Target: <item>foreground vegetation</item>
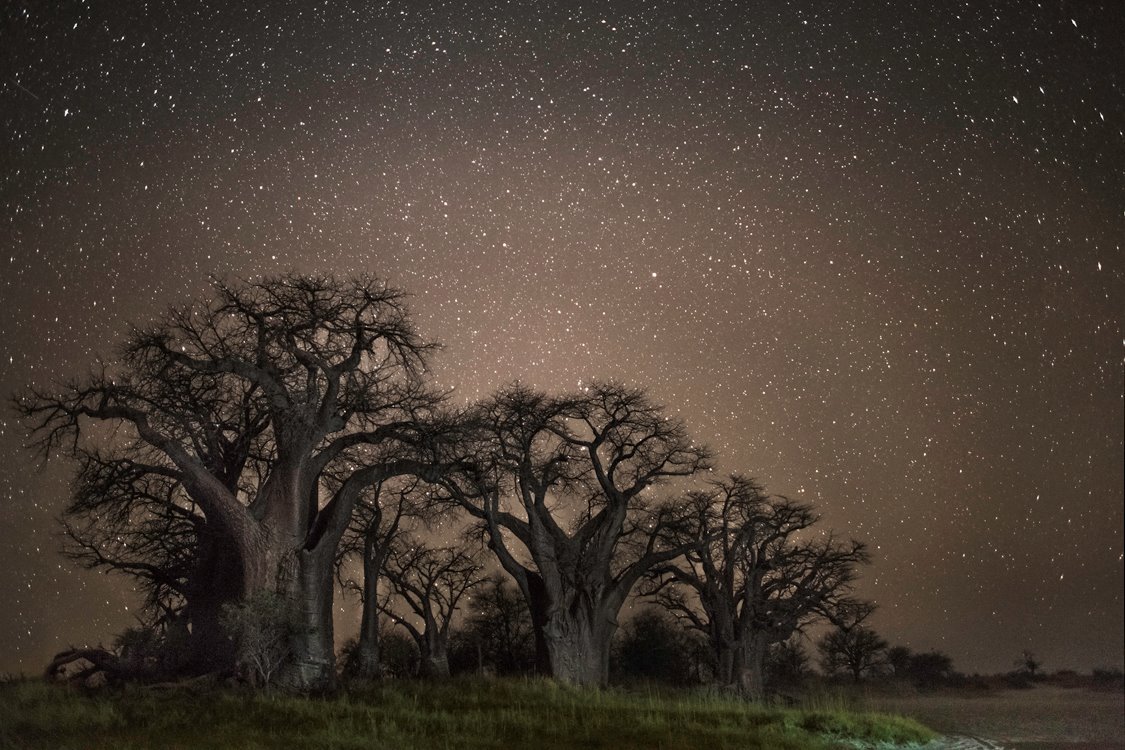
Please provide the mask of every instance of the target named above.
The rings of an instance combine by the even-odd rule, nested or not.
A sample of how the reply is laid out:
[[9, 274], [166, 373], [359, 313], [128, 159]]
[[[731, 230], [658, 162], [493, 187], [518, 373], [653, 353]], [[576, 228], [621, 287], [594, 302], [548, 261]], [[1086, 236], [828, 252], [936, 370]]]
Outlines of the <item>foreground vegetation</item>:
[[397, 681], [321, 699], [258, 692], [212, 689], [195, 691], [134, 688], [86, 691], [28, 681], [0, 683], [0, 748], [392, 748], [396, 750], [454, 748], [634, 748], [674, 750], [680, 748], [797, 750], [927, 741], [934, 734], [910, 719], [867, 713], [854, 713], [831, 707], [814, 710], [770, 708], [732, 699], [683, 692], [576, 689], [540, 680], [457, 680], [445, 682]]

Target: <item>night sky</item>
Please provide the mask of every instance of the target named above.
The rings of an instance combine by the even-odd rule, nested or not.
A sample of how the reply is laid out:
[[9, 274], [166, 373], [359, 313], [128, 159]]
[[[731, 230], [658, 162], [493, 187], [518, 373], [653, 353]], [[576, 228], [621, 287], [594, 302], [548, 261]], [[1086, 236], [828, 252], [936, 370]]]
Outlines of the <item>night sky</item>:
[[[860, 587], [881, 606], [871, 623], [892, 643], [948, 652], [962, 672], [1008, 670], [1025, 647], [1049, 669], [1122, 667], [1125, 217], [1125, 10], [1121, 2], [437, 3], [351, 3], [230, 3], [10, 1], [0, 11], [0, 394], [85, 375], [134, 323], [143, 323], [169, 305], [209, 295], [209, 276], [252, 278], [279, 272], [372, 273], [408, 290], [419, 330], [442, 343], [437, 380], [468, 400], [513, 380], [556, 390], [607, 377], [646, 387], [720, 453], [719, 470], [754, 474], [772, 491], [817, 503], [826, 526], [870, 542], [875, 558]], [[105, 642], [132, 622], [137, 600], [123, 579], [80, 571], [60, 555], [57, 523], [73, 467], [60, 459], [39, 469], [8, 406], [0, 418], [0, 671], [38, 673], [52, 654], [70, 644]]]

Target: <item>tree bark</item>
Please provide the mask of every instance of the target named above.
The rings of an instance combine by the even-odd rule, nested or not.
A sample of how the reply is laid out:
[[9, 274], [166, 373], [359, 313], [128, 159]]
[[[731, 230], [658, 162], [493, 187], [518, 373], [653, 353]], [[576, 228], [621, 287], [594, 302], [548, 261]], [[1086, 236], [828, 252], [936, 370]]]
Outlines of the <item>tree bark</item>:
[[736, 666], [738, 662], [738, 648], [736, 643], [725, 639], [720, 639], [717, 643], [713, 643], [712, 647], [715, 655], [715, 682], [725, 688], [736, 688]]
[[233, 669], [236, 657], [236, 645], [221, 623], [225, 605], [236, 603], [267, 586], [266, 565], [266, 544], [261, 527], [246, 515], [235, 528], [224, 528], [221, 523], [209, 521], [205, 533], [201, 536], [190, 584], [186, 593], [186, 613], [191, 624], [186, 667], [189, 673], [226, 672]]
[[756, 634], [750, 634], [743, 646], [743, 657], [742, 662], [739, 666], [738, 681], [739, 692], [753, 701], [758, 701], [762, 699], [765, 693], [764, 676], [764, 663], [765, 655], [768, 644], [764, 636]]
[[315, 692], [332, 691], [335, 687], [335, 661], [332, 611], [333, 593], [333, 555], [320, 548], [310, 550], [301, 550], [296, 553], [297, 571], [294, 590], [289, 595], [295, 610], [295, 626], [291, 641], [291, 661], [282, 677], [284, 683], [299, 690]]
[[363, 591], [361, 620], [355, 660], [355, 677], [365, 680], [373, 680], [381, 677], [380, 630], [380, 622], [378, 601], [380, 564], [371, 543], [367, 541], [363, 557]]
[[583, 686], [605, 686], [608, 682], [608, 674], [610, 643], [616, 629], [615, 614], [606, 607], [576, 612], [558, 610], [549, 614], [543, 634], [549, 656], [552, 676], [565, 683]]
[[448, 657], [447, 639], [440, 636], [432, 637], [427, 633], [423, 640], [420, 657], [419, 673], [422, 678], [444, 678], [450, 676]]
[[221, 618], [224, 605], [238, 602], [245, 594], [242, 587], [241, 565], [237, 555], [227, 546], [214, 544], [210, 539], [201, 540], [198, 560], [186, 594], [186, 614], [191, 625], [186, 666], [189, 673], [227, 672], [235, 668], [236, 646], [223, 627]]

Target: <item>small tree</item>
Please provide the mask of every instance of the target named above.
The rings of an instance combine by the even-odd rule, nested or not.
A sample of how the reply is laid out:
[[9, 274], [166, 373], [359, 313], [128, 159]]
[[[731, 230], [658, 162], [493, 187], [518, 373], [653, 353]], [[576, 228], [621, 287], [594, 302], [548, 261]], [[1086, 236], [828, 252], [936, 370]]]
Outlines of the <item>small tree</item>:
[[929, 651], [931, 652], [913, 654], [910, 659], [907, 672], [919, 688], [931, 688], [936, 687], [948, 681], [953, 673], [953, 663], [951, 657], [939, 651]]
[[430, 547], [415, 536], [401, 536], [393, 543], [384, 564], [384, 572], [398, 600], [405, 604], [411, 614], [407, 615], [385, 604], [383, 609], [391, 619], [407, 631], [416, 642], [420, 656], [420, 675], [427, 677], [449, 677], [448, 647], [450, 627], [454, 616], [467, 593], [484, 581], [478, 557], [465, 544], [449, 547]]
[[1021, 672], [1032, 678], [1036, 676], [1042, 664], [1031, 650], [1024, 649], [1015, 664], [1017, 671]]
[[822, 668], [827, 675], [849, 674], [855, 682], [859, 682], [863, 676], [876, 672], [885, 662], [885, 650], [888, 644], [873, 630], [862, 625], [858, 625], [850, 628], [838, 627], [824, 636], [818, 643]]
[[614, 656], [618, 673], [627, 678], [658, 681], [678, 685], [689, 684], [693, 679], [696, 671], [693, 662], [693, 654], [699, 651], [698, 644], [692, 643], [692, 635], [678, 626], [658, 610], [649, 608], [638, 613], [625, 625], [617, 642]]
[[888, 649], [885, 656], [885, 660], [895, 677], [906, 677], [909, 673], [911, 661], [914, 655], [912, 651], [908, 646], [898, 645]]
[[788, 640], [772, 645], [767, 652], [765, 662], [765, 672], [767, 681], [772, 685], [797, 684], [809, 673], [809, 657], [798, 637], [792, 637]]
[[299, 627], [299, 616], [295, 609], [285, 598], [274, 592], [264, 590], [255, 593], [240, 603], [227, 605], [222, 612], [222, 624], [235, 642], [238, 667], [253, 685], [268, 688], [279, 669], [286, 664], [291, 655], [291, 642]]
[[472, 653], [462, 658], [463, 665], [472, 664], [476, 670], [482, 672], [487, 668], [500, 675], [526, 674], [535, 671], [535, 640], [531, 616], [527, 603], [513, 583], [504, 574], [496, 573], [486, 579], [471, 595], [463, 631], [459, 634], [462, 651], [468, 650]]

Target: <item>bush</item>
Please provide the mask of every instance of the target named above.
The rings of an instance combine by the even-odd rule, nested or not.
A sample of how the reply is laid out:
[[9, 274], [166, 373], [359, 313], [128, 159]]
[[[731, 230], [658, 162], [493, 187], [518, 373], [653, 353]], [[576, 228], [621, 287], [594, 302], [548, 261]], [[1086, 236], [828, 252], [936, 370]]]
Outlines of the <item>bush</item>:
[[1092, 670], [1092, 679], [1095, 685], [1099, 687], [1125, 687], [1125, 674], [1121, 669], [1113, 668], [1096, 668]]
[[142, 681], [170, 679], [183, 670], [188, 658], [188, 632], [175, 621], [170, 627], [144, 626], [128, 628], [117, 636], [114, 643], [114, 649], [121, 659], [122, 667]]
[[268, 688], [279, 669], [288, 661], [291, 655], [291, 638], [297, 633], [300, 626], [299, 618], [291, 602], [275, 592], [259, 591], [239, 603], [225, 605], [222, 616], [222, 625], [235, 641], [237, 650], [236, 664], [246, 679], [253, 685]]
[[616, 642], [612, 660], [615, 673], [625, 679], [657, 681], [675, 685], [689, 684], [693, 678], [693, 668], [687, 636], [683, 629], [655, 610], [647, 609], [635, 615], [621, 630]]
[[765, 675], [766, 683], [772, 688], [785, 687], [799, 685], [809, 673], [809, 658], [807, 652], [799, 641], [791, 639], [771, 646], [766, 654], [765, 667]]
[[1005, 687], [1013, 689], [1030, 689], [1033, 685], [1033, 679], [1031, 675], [1024, 671], [1014, 671], [1006, 674], [1002, 676], [1001, 681]]

